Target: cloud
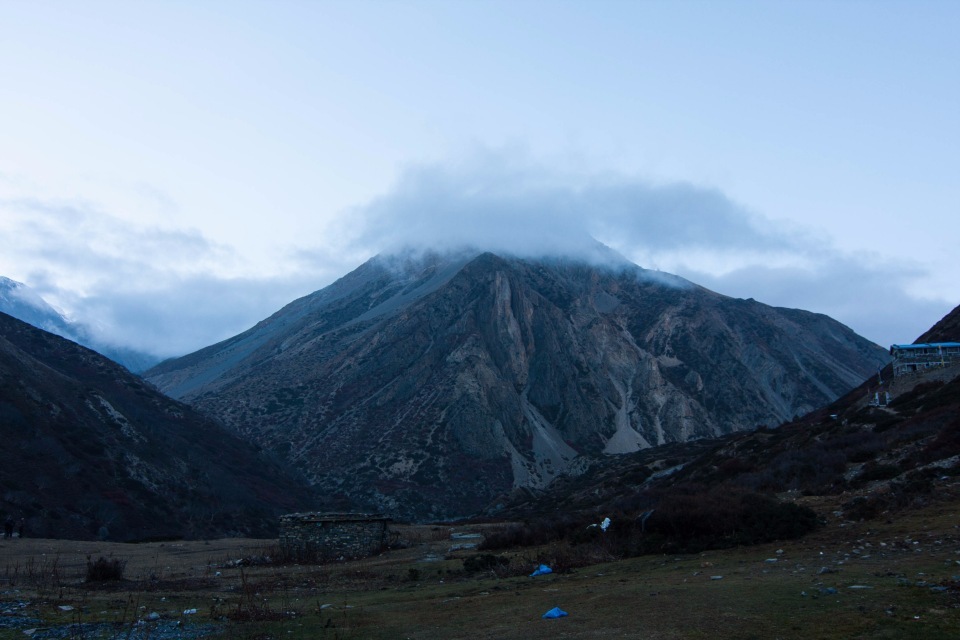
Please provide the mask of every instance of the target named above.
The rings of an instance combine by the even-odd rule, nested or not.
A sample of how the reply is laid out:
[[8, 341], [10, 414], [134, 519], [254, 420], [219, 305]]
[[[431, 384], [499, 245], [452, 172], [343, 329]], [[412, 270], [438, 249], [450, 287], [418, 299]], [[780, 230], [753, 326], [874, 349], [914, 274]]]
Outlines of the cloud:
[[14, 251], [39, 259], [45, 269], [83, 274], [123, 274], [128, 277], [141, 277], [155, 265], [163, 265], [164, 269], [182, 273], [227, 268], [237, 260], [229, 248], [213, 243], [194, 230], [142, 227], [101, 211], [94, 205], [81, 201], [46, 201], [38, 199], [9, 199], [0, 201], [0, 207], [13, 225], [19, 241]]
[[903, 259], [844, 253], [820, 234], [796, 224], [776, 221], [756, 213], [717, 190], [686, 183], [658, 183], [623, 175], [560, 172], [529, 161], [520, 154], [481, 151], [463, 162], [408, 167], [390, 192], [351, 212], [350, 224], [354, 234], [344, 233], [354, 247], [390, 252], [405, 248], [452, 249], [468, 246], [526, 256], [563, 254], [588, 259], [596, 258], [594, 237], [644, 267], [672, 272], [726, 295], [754, 298], [772, 305], [802, 308], [828, 314], [882, 345], [911, 341], [953, 307], [949, 301], [920, 298], [910, 293], [912, 286], [930, 275], [921, 264]]
[[0, 235], [9, 239], [0, 258], [0, 273], [24, 282], [103, 341], [170, 357], [201, 348], [246, 329], [294, 299], [326, 285], [375, 254], [413, 248], [439, 250], [472, 247], [524, 256], [565, 255], [598, 262], [610, 260], [610, 254], [597, 250], [597, 240], [644, 267], [675, 273], [728, 296], [751, 297], [766, 303], [826, 313], [882, 345], [911, 341], [954, 306], [947, 301], [918, 298], [910, 293], [916, 283], [927, 281], [930, 274], [919, 262], [840, 252], [828, 239], [802, 227], [775, 222], [729, 198], [722, 191], [686, 183], [660, 183], [629, 176], [558, 169], [533, 162], [520, 152], [481, 150], [460, 161], [409, 166], [388, 192], [341, 215], [316, 246], [285, 247], [265, 236], [271, 268], [264, 268], [195, 230], [132, 223], [85, 201], [0, 197]]
[[329, 281], [330, 276], [321, 267], [301, 268], [294, 275], [268, 276], [257, 274], [229, 247], [213, 242], [197, 231], [143, 226], [119, 219], [86, 202], [23, 198], [0, 200], [2, 235], [18, 239], [0, 257], [0, 273], [21, 281], [76, 322], [85, 326], [93, 337], [106, 344], [130, 347], [164, 357], [183, 354], [226, 338], [249, 327], [287, 303]]
[[796, 248], [798, 234], [778, 232], [772, 224], [735, 203], [719, 191], [682, 183], [659, 184], [618, 176], [588, 176], [556, 172], [488, 152], [462, 163], [447, 165], [422, 165], [406, 169], [391, 192], [352, 212], [349, 223], [356, 229], [349, 240], [372, 251], [389, 252], [411, 247], [442, 249], [469, 246], [526, 256], [591, 254], [595, 239], [618, 248], [655, 249], [659, 252], [721, 247], [725, 250], [746, 250], [764, 246], [766, 251]]
[[164, 357], [181, 355], [215, 343], [242, 332], [288, 303], [316, 288], [302, 279], [288, 278], [220, 278], [212, 276], [195, 275], [184, 278], [170, 278], [160, 286], [150, 288], [130, 287], [118, 289], [97, 288], [76, 306], [79, 319], [88, 325], [98, 338], [112, 345], [136, 345], [139, 349]]

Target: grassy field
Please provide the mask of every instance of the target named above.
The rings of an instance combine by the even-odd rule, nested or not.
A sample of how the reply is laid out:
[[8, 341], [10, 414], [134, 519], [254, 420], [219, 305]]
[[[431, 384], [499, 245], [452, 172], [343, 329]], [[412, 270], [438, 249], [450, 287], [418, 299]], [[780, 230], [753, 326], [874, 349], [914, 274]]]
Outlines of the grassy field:
[[[960, 575], [960, 513], [951, 499], [886, 521], [843, 523], [831, 517], [828, 503], [816, 506], [829, 522], [818, 532], [793, 542], [678, 556], [651, 556], [602, 562], [536, 578], [526, 576], [541, 559], [560, 568], [572, 561], [583, 562], [582, 549], [560, 546], [521, 550], [509, 554], [511, 565], [495, 573], [467, 574], [462, 559], [476, 552], [451, 550], [451, 534], [480, 528], [437, 526], [398, 527], [410, 546], [363, 560], [318, 566], [274, 566], [256, 563], [272, 549], [276, 541], [235, 539], [134, 545], [30, 539], [0, 540], [0, 638], [270, 638], [519, 638], [769, 639], [776, 638], [960, 638], [960, 593], [955, 576]], [[92, 585], [84, 583], [88, 557], [126, 561], [124, 581]], [[557, 605], [570, 616], [548, 621], [540, 616]]]

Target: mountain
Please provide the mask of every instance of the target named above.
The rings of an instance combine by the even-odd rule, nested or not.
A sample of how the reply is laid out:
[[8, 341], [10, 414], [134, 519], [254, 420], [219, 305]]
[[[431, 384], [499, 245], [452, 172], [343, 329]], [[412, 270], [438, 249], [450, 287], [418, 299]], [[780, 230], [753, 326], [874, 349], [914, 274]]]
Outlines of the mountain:
[[275, 461], [190, 407], [168, 398], [119, 365], [93, 351], [0, 312], [0, 424], [5, 443], [0, 452], [0, 517], [25, 518], [28, 536], [89, 539], [98, 535], [119, 541], [163, 537], [221, 537], [231, 535], [270, 535], [276, 531], [277, 515], [311, 505], [311, 494], [302, 480], [297, 480]]
[[675, 276], [646, 270], [615, 257], [601, 267], [569, 259], [528, 260], [486, 253], [374, 258], [328, 287], [296, 301], [241, 335], [146, 371], [145, 377], [163, 391], [217, 418], [243, 436], [286, 458], [326, 495], [330, 506], [373, 508], [411, 519], [443, 518], [475, 513], [495, 496], [517, 487], [545, 487], [560, 475], [583, 472], [591, 455], [628, 453], [653, 446], [777, 424], [834, 400], [889, 360], [885, 351], [826, 316], [722, 296]]
[[915, 343], [950, 342], [960, 342], [960, 306], [957, 306], [926, 332], [917, 339]]
[[[544, 490], [517, 490], [490, 503], [485, 516], [517, 521], [552, 522], [559, 518], [554, 505], [564, 504], [562, 517], [574, 522], [596, 522], [607, 515], [628, 523], [656, 508], [650, 526], [669, 503], [690, 502], [690, 495], [734, 495], [745, 490], [771, 494], [810, 504], [840, 521], [883, 518], [889, 523], [897, 512], [939, 501], [956, 505], [960, 480], [960, 362], [893, 378], [892, 367], [885, 367], [882, 376], [873, 376], [835, 401], [779, 428], [736, 433], [718, 438], [670, 445], [602, 461], [581, 476], [561, 479]], [[960, 306], [919, 337], [917, 342], [960, 342]]]
[[88, 347], [127, 367], [130, 371], [141, 372], [158, 363], [160, 359], [154, 355], [128, 348], [105, 343], [92, 337], [86, 327], [70, 321], [52, 307], [38, 294], [22, 283], [0, 276], [0, 311], [41, 329], [45, 330]]

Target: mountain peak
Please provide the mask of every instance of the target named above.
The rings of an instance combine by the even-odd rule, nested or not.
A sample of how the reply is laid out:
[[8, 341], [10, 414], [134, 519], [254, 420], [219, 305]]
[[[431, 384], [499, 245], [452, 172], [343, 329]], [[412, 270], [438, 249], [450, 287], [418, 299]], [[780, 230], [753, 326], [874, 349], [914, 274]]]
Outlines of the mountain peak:
[[453, 253], [417, 252], [378, 256], [326, 288], [295, 301], [245, 333], [147, 372], [147, 378], [167, 393], [194, 403], [242, 434], [294, 463], [335, 502], [329, 507], [383, 510], [408, 518], [442, 518], [475, 513], [493, 496], [517, 487], [543, 487], [559, 475], [580, 473], [593, 457], [779, 423], [820, 406], [856, 385], [887, 360], [887, 353], [826, 316], [729, 299], [668, 274], [645, 270], [621, 258], [600, 265], [570, 256], [519, 257], [509, 254], [467, 250]]
[[503, 259], [553, 263], [561, 262], [585, 264], [597, 267], [632, 268], [637, 266], [614, 249], [590, 237], [574, 248], [520, 247], [476, 245], [464, 244], [457, 247], [444, 249], [410, 245], [394, 251], [378, 255], [373, 259], [381, 264], [397, 267], [410, 267], [441, 263], [463, 263], [485, 254], [493, 255]]

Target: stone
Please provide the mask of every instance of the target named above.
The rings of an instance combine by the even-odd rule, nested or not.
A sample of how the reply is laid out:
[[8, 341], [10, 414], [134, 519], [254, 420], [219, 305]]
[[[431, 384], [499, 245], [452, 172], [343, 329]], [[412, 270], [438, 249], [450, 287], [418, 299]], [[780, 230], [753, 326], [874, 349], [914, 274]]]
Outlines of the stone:
[[280, 520], [280, 546], [283, 553], [292, 558], [312, 559], [357, 558], [373, 555], [385, 549], [387, 544], [388, 526], [390, 519], [378, 514], [323, 513], [308, 512], [284, 515]]

